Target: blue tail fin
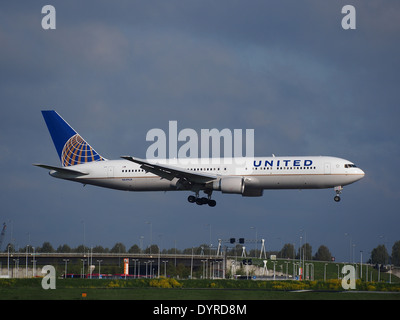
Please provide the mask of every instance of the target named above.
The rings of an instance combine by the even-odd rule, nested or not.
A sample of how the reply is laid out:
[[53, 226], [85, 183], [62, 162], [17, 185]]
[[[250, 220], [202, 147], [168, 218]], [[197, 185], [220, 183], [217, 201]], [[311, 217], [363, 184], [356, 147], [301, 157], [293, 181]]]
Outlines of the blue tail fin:
[[48, 111], [42, 111], [43, 116], [62, 164], [62, 166], [70, 166], [95, 161], [101, 161], [106, 160], [96, 152], [56, 111], [50, 110]]

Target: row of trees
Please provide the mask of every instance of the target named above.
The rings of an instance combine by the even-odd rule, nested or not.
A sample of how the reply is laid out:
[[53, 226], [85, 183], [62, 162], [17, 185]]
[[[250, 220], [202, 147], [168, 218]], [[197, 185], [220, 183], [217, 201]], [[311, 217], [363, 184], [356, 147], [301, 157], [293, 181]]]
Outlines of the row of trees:
[[[44, 242], [42, 246], [34, 248], [36, 252], [56, 253], [82, 253], [90, 251], [94, 253], [136, 253], [159, 254], [159, 247], [154, 244], [142, 250], [136, 243], [128, 248], [122, 243], [116, 243], [111, 249], [100, 246], [89, 248], [87, 246], [81, 245], [75, 248], [72, 248], [66, 244], [60, 246], [56, 249], [48, 242]], [[280, 251], [272, 251], [266, 252], [267, 258], [271, 255], [275, 255], [279, 258], [288, 259], [297, 259], [327, 261], [332, 261], [332, 255], [330, 251], [326, 246], [322, 245], [317, 249], [316, 253], [312, 256], [312, 248], [310, 244], [306, 243], [296, 252], [293, 244], [286, 243]], [[384, 245], [379, 245], [371, 251], [371, 255], [368, 262], [374, 264], [392, 264], [396, 266], [400, 266], [400, 240], [393, 244], [391, 256]], [[207, 244], [203, 244], [197, 247], [189, 248], [181, 250], [175, 248], [165, 249], [161, 250], [161, 254], [187, 254], [204, 255], [216, 253], [216, 248], [212, 248]], [[228, 255], [241, 257], [244, 253], [248, 257], [255, 257], [264, 256], [264, 252], [260, 252], [261, 248], [255, 248], [249, 251], [243, 252], [243, 246], [238, 244], [234, 247], [227, 247]], [[15, 250], [11, 244], [6, 247], [5, 252], [9, 251], [13, 252]], [[27, 248], [20, 248], [18, 252], [26, 252]]]
[[[311, 246], [306, 242], [295, 255], [295, 250], [293, 244], [285, 244], [282, 249], [282, 250], [277, 253], [277, 257], [284, 258], [297, 259], [301, 257], [302, 259], [307, 260], [332, 261], [332, 256], [329, 250], [326, 246], [322, 245], [320, 246], [314, 256], [312, 256], [312, 250]], [[396, 241], [393, 246], [391, 255], [390, 256], [385, 245], [379, 245], [371, 251], [371, 255], [367, 263], [376, 264], [381, 264], [385, 265], [390, 264], [397, 266], [400, 266], [400, 241]]]

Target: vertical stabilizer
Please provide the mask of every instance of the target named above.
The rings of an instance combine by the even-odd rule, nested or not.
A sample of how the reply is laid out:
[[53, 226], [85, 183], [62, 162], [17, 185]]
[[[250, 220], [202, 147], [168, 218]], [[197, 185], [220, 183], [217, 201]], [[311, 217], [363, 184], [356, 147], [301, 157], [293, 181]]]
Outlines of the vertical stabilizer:
[[62, 166], [70, 166], [95, 161], [101, 161], [106, 160], [101, 156], [54, 110], [50, 110], [48, 111], [42, 111], [43, 116], [47, 126], [60, 159]]

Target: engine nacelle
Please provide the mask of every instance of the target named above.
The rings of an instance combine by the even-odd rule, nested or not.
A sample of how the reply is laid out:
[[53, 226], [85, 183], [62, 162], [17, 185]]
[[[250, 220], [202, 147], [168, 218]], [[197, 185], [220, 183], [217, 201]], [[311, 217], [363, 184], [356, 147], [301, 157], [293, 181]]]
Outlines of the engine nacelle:
[[219, 181], [214, 181], [213, 186], [213, 190], [219, 190], [223, 193], [234, 194], [240, 194], [246, 197], [258, 197], [263, 195], [263, 190], [256, 187], [257, 183], [254, 187], [255, 181], [248, 180], [242, 177], [222, 177]]
[[244, 192], [242, 194], [243, 197], [259, 197], [263, 195], [263, 189], [251, 188], [246, 186], [246, 183], [245, 185]]
[[219, 189], [220, 189], [222, 193], [238, 194], [242, 194], [244, 190], [244, 181], [243, 177], [224, 177], [219, 180]]

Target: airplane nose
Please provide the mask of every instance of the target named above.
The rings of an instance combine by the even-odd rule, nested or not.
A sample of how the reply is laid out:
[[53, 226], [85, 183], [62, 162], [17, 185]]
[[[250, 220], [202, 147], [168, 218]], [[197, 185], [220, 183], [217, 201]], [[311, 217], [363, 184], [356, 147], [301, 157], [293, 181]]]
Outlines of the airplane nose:
[[358, 168], [357, 167], [358, 171], [357, 175], [359, 176], [357, 180], [358, 180], [362, 179], [365, 175], [365, 173], [362, 169]]

